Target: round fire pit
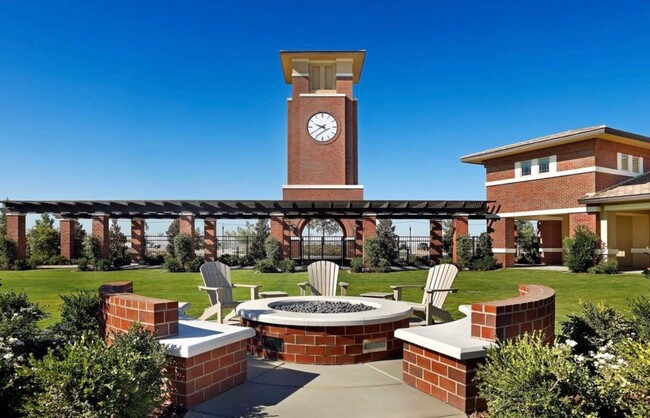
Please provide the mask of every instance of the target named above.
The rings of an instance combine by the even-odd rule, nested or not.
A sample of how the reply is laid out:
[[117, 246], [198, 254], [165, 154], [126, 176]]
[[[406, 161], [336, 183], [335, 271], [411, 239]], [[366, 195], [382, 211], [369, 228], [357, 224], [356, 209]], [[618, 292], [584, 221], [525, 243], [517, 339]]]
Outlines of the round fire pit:
[[236, 309], [243, 325], [255, 329], [257, 335], [249, 340], [249, 350], [252, 354], [265, 358], [303, 364], [324, 364], [328, 365], [361, 363], [400, 357], [402, 348], [401, 340], [396, 339], [393, 334], [396, 329], [408, 327], [412, 310], [408, 304], [387, 300], [356, 297], [326, 297], [318, 296], [308, 297], [302, 296], [255, 300], [242, 303]]

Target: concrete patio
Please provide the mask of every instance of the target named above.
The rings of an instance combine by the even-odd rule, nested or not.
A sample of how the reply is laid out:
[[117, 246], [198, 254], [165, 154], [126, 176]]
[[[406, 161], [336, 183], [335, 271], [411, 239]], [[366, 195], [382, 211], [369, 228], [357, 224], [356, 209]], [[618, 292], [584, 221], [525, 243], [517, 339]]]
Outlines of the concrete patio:
[[190, 418], [239, 417], [391, 417], [434, 417], [467, 418], [465, 413], [402, 383], [402, 360], [392, 360], [353, 365], [333, 366], [321, 366], [290, 364], [281, 362], [261, 360], [248, 356], [248, 382], [194, 407], [185, 417]]

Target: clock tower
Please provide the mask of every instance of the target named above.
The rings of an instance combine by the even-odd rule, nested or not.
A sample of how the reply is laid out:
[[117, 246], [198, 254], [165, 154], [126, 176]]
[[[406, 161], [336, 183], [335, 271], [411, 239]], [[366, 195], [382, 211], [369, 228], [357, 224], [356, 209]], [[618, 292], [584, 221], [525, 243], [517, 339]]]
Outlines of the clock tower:
[[283, 186], [283, 200], [363, 200], [363, 186], [358, 184], [357, 100], [353, 96], [353, 85], [359, 82], [366, 51], [280, 51], [285, 82], [292, 85], [292, 95], [288, 100], [288, 173], [287, 184]]

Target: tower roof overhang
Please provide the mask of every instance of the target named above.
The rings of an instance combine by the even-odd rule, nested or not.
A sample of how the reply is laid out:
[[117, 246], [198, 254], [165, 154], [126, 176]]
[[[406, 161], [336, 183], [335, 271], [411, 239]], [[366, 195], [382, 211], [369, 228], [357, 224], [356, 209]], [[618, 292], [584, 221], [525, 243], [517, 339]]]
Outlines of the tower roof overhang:
[[334, 61], [337, 59], [352, 59], [353, 81], [356, 85], [359, 82], [366, 52], [365, 50], [300, 50], [292, 51], [280, 50], [280, 57], [285, 81], [288, 85], [292, 83], [293, 65], [293, 60], [299, 59], [303, 60], [316, 61], [320, 60], [329, 61]]
[[370, 217], [388, 219], [443, 219], [463, 216], [472, 219], [498, 219], [488, 201], [410, 201], [398, 200], [324, 201], [256, 200], [148, 200], [129, 201], [125, 200], [71, 201], [3, 201], [5, 213], [32, 214], [49, 213], [66, 218], [91, 218], [99, 213], [120, 219], [146, 218], [159, 219], [172, 218], [185, 214], [192, 214], [199, 218], [255, 219], [276, 217], [295, 218], [336, 218], [340, 219]]

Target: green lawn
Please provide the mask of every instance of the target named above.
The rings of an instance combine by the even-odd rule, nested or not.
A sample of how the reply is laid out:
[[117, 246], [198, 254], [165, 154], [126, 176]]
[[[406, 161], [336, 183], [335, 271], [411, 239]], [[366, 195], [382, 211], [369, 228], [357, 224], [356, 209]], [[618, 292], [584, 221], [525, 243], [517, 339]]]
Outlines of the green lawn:
[[[454, 284], [461, 291], [448, 297], [446, 307], [456, 318], [462, 315], [455, 310], [458, 305], [511, 297], [517, 295], [517, 284], [542, 284], [556, 289], [557, 322], [564, 320], [567, 314], [578, 310], [578, 300], [605, 301], [616, 307], [625, 309], [627, 299], [643, 294], [650, 295], [650, 280], [639, 274], [604, 276], [533, 270], [507, 269], [489, 272], [460, 272]], [[59, 320], [60, 295], [68, 293], [76, 289], [97, 289], [101, 284], [113, 281], [133, 281], [135, 293], [149, 296], [191, 302], [190, 316], [198, 316], [208, 303], [206, 294], [196, 288], [202, 281], [199, 273], [171, 273], [156, 269], [106, 272], [79, 272], [69, 269], [44, 269], [29, 271], [0, 271], [1, 291], [13, 290], [26, 292], [32, 301], [40, 303], [52, 315], [41, 323], [44, 327]], [[354, 295], [370, 291], [390, 292], [389, 286], [395, 284], [425, 284], [427, 270], [418, 270], [378, 274], [357, 274], [341, 271], [339, 279], [350, 283], [349, 294]], [[307, 273], [283, 274], [262, 274], [247, 270], [233, 270], [233, 281], [237, 283], [258, 284], [263, 285], [262, 290], [283, 290], [294, 296], [300, 294], [296, 283], [307, 280]], [[405, 299], [417, 301], [422, 295], [416, 291], [406, 291]], [[235, 298], [247, 299], [248, 289], [236, 289]]]

